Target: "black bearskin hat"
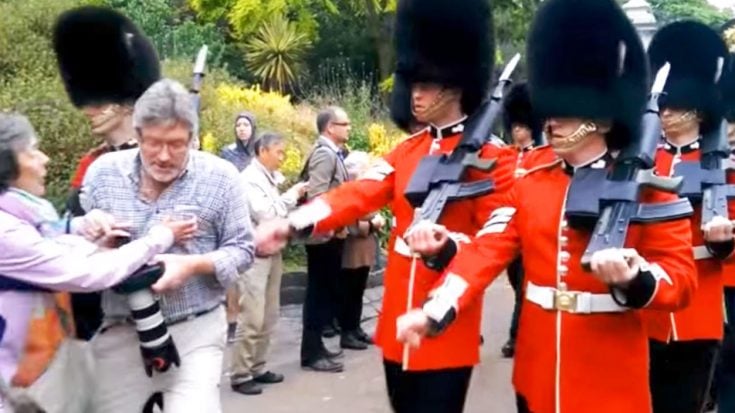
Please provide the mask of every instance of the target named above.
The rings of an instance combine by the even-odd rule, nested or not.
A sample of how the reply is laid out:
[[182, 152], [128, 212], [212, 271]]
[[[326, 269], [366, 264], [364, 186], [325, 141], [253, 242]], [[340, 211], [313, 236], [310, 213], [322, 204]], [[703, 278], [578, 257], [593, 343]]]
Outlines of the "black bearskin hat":
[[719, 83], [719, 87], [722, 100], [723, 115], [729, 123], [735, 122], [735, 54], [731, 54], [727, 60]]
[[506, 96], [503, 101], [503, 123], [506, 133], [512, 137], [512, 128], [514, 124], [519, 124], [528, 127], [531, 131], [534, 145], [538, 145], [542, 144], [542, 124], [541, 120], [537, 118], [533, 112], [529, 94], [528, 86], [526, 82], [516, 84], [512, 87]]
[[693, 21], [679, 21], [661, 28], [654, 36], [648, 50], [652, 70], [657, 70], [667, 62], [671, 63], [671, 70], [665, 88], [665, 94], [660, 104], [664, 107], [698, 111], [703, 118], [701, 128], [703, 133], [718, 125], [722, 115], [721, 103], [717, 84], [727, 59], [727, 49], [725, 43], [716, 31], [701, 23]]
[[606, 137], [609, 148], [619, 149], [638, 137], [642, 115], [647, 96], [648, 64], [643, 46], [632, 24], [614, 0], [545, 0], [534, 18], [527, 46], [531, 102], [535, 112], [541, 119], [556, 117], [570, 117], [594, 120], [612, 120], [612, 128]]
[[89, 105], [110, 103], [131, 104], [153, 83], [160, 79], [160, 66], [154, 47], [141, 31], [126, 17], [110, 8], [90, 6], [86, 6], [64, 12], [58, 19], [54, 27], [53, 42], [59, 68], [66, 90], [73, 104], [78, 107]]
[[391, 100], [391, 115], [398, 126], [405, 129], [414, 121], [411, 110], [411, 84], [415, 82], [432, 82], [462, 90], [462, 111], [471, 115], [485, 98], [489, 87], [494, 57], [491, 0], [400, 0], [397, 9], [395, 32], [395, 43], [397, 54], [397, 63]]

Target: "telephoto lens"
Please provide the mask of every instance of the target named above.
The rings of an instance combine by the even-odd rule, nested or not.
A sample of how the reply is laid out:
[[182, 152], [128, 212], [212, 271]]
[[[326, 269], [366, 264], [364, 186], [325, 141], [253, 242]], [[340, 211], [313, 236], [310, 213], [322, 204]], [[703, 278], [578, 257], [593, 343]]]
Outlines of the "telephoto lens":
[[[162, 275], [166, 269], [162, 262], [150, 265], [145, 265], [135, 272], [125, 281], [112, 288], [114, 292], [126, 295], [132, 318], [139, 338], [140, 348], [146, 374], [151, 377], [154, 371], [165, 372], [173, 365], [180, 366], [180, 358], [173, 339], [168, 330], [159, 304], [150, 288]], [[121, 239], [119, 245], [127, 243], [130, 239]]]

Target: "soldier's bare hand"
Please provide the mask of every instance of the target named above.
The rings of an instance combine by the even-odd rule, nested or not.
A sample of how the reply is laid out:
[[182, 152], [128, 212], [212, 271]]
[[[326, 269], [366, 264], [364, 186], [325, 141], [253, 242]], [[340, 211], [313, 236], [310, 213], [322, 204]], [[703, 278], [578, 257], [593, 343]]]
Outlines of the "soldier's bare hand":
[[426, 335], [429, 325], [429, 319], [422, 309], [414, 309], [398, 317], [396, 321], [396, 337], [397, 341], [408, 344], [414, 348], [418, 348], [422, 337]]
[[640, 266], [644, 260], [640, 257], [635, 249], [625, 249], [612, 248], [595, 252], [592, 256], [590, 264], [594, 276], [604, 283], [609, 285], [623, 287], [630, 283], [639, 273]]
[[270, 256], [280, 251], [287, 244], [291, 229], [290, 222], [286, 219], [279, 218], [261, 223], [255, 230], [255, 234], [256, 256]]
[[733, 239], [733, 222], [721, 216], [716, 216], [711, 220], [702, 226], [703, 236], [706, 241], [713, 242], [725, 242]]
[[405, 239], [412, 252], [425, 256], [433, 256], [440, 252], [446, 243], [449, 237], [449, 231], [443, 226], [427, 221], [421, 221], [413, 227], [409, 229], [405, 235]]

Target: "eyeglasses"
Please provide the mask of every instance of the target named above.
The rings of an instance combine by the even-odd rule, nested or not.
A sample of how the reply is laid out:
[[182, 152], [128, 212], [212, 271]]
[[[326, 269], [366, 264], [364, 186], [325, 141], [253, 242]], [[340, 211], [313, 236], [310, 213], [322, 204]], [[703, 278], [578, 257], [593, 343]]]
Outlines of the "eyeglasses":
[[350, 122], [330, 122], [334, 125], [341, 126], [347, 127], [345, 126], [350, 126]]

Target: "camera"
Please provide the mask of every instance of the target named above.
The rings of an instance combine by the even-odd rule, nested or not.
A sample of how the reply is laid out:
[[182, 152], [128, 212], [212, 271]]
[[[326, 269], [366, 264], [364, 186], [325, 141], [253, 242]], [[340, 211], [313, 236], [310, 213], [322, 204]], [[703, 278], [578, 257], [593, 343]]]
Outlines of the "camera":
[[[131, 275], [128, 279], [114, 287], [113, 292], [126, 295], [132, 318], [139, 340], [141, 353], [146, 374], [151, 377], [154, 371], [165, 372], [173, 365], [180, 366], [180, 357], [172, 337], [169, 332], [159, 305], [150, 288], [164, 273], [165, 267], [162, 262], [150, 265], [145, 265]], [[123, 238], [122, 243], [130, 242]]]

